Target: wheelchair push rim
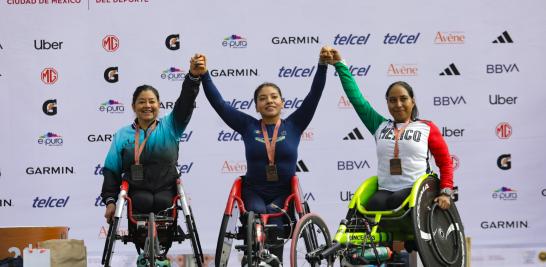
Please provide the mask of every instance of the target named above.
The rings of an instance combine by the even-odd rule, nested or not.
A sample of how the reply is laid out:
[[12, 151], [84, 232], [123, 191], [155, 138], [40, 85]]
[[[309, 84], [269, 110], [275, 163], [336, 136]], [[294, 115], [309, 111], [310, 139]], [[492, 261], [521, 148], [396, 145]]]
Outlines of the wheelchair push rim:
[[224, 214], [223, 217], [217, 242], [215, 257], [215, 266], [220, 267], [227, 266], [233, 245], [233, 242], [237, 235], [238, 230], [237, 223], [239, 216], [239, 207], [235, 204], [231, 215]]
[[427, 178], [420, 187], [416, 197], [416, 204], [412, 211], [413, 226], [416, 234], [415, 242], [419, 252], [419, 257], [425, 266], [454, 266], [463, 267], [466, 263], [466, 247], [463, 226], [454, 202], [452, 200], [450, 207], [446, 210], [441, 210], [433, 200], [438, 196], [439, 187], [438, 180], [433, 178]]
[[313, 213], [308, 213], [299, 220], [296, 226], [292, 237], [290, 251], [290, 262], [291, 266], [332, 266], [333, 262], [333, 257], [329, 257], [325, 259], [321, 258], [321, 252], [332, 245], [332, 242], [330, 234], [325, 222], [317, 215]]
[[114, 217], [112, 223], [110, 224], [107, 236], [103, 253], [102, 262], [101, 262], [105, 267], [109, 267], [114, 251], [118, 225], [119, 225], [119, 219], [118, 217]]

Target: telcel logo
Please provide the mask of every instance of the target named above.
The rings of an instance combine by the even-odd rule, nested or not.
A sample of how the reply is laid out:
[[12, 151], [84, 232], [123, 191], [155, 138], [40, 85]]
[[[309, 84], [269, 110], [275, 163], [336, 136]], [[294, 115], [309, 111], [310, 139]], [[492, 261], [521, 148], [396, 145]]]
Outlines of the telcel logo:
[[389, 33], [387, 33], [384, 38], [383, 44], [415, 44], [418, 40], [420, 33], [413, 34], [409, 34], [399, 33], [398, 35]]
[[279, 70], [278, 77], [283, 78], [290, 78], [294, 77], [298, 78], [303, 77], [312, 77], [313, 74], [315, 69], [315, 66], [308, 68], [300, 67], [296, 66], [292, 67], [288, 67], [282, 66]]
[[221, 130], [218, 136], [217, 141], [220, 142], [240, 141], [242, 141], [242, 138], [240, 134], [233, 130], [229, 130], [227, 131]]
[[93, 206], [98, 207], [104, 207], [105, 205], [102, 201], [102, 199], [100, 195], [95, 199], [95, 205]]
[[48, 196], [50, 197], [44, 198], [37, 197], [33, 200], [33, 204], [32, 207], [35, 208], [65, 208], [69, 200], [70, 196], [68, 196], [65, 198], [53, 198], [52, 196]]
[[362, 36], [358, 35], [348, 34], [350, 35], [344, 35], [338, 34], [334, 37], [334, 41], [333, 44], [336, 45], [363, 45], [367, 44], [371, 34], [363, 35]]
[[[371, 65], [363, 66], [358, 66], [350, 65], [349, 68], [349, 70], [353, 77], [354, 76], [366, 76], [368, 73], [371, 67]], [[334, 71], [334, 76], [338, 76], [338, 75], [337, 71]]]

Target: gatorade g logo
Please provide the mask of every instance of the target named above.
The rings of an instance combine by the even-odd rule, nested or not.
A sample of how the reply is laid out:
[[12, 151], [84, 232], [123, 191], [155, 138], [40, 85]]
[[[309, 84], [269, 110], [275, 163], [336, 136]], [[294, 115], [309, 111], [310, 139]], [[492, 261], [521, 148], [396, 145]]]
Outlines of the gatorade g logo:
[[180, 49], [180, 45], [179, 34], [171, 34], [166, 38], [165, 43], [166, 47], [170, 50], [176, 50]]
[[497, 160], [497, 166], [502, 170], [509, 170], [511, 167], [511, 154], [503, 154], [499, 156]]
[[115, 83], [119, 81], [118, 68], [119, 67], [108, 67], [104, 72], [104, 78], [107, 82], [111, 83]]
[[44, 113], [45, 114], [49, 116], [53, 116], [57, 114], [57, 103], [56, 99], [48, 99], [50, 100], [46, 100], [43, 104], [42, 109]]

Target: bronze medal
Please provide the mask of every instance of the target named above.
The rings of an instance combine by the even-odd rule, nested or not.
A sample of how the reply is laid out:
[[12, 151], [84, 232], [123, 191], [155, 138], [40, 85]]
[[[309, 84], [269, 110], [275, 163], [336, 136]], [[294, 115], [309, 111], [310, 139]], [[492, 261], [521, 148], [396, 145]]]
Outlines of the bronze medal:
[[402, 171], [401, 160], [400, 158], [394, 158], [390, 159], [390, 174], [393, 175], [402, 175]]
[[277, 172], [277, 169], [275, 164], [271, 165], [267, 164], [269, 165], [266, 165], [266, 175], [267, 181], [271, 182], [275, 182], [279, 180]]
[[143, 165], [137, 164], [139, 165], [134, 165], [136, 164], [132, 165], [131, 166], [131, 179], [134, 181], [142, 181], [144, 180], [144, 176]]

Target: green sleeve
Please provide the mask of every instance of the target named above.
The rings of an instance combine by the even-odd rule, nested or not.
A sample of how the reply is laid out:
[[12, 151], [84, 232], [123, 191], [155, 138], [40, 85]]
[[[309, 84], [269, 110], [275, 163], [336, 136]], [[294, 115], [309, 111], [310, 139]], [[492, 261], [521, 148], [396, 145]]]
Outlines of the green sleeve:
[[344, 90], [350, 102], [354, 107], [357, 113], [361, 120], [369, 131], [374, 135], [380, 124], [386, 120], [385, 118], [375, 111], [369, 103], [364, 97], [361, 93], [354, 79], [347, 66], [342, 62], [338, 62], [334, 65], [339, 76]]

